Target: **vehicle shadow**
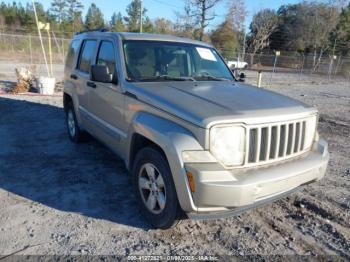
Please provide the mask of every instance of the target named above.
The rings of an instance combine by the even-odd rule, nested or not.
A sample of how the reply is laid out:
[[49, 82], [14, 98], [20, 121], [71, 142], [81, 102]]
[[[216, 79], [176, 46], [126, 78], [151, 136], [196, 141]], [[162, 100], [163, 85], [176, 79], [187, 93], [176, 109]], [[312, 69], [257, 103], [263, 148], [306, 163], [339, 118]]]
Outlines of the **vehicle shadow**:
[[42, 104], [41, 100], [48, 99], [41, 97], [32, 98], [35, 102], [22, 101], [18, 99], [23, 99], [16, 96], [8, 98], [0, 97], [0, 188], [30, 200], [61, 211], [78, 213], [88, 217], [103, 219], [117, 223], [139, 228], [148, 229], [149, 225], [145, 222], [139, 212], [136, 199], [123, 162], [108, 149], [92, 138], [86, 142], [78, 145], [71, 143], [67, 136], [61, 100], [56, 98], [54, 105]]

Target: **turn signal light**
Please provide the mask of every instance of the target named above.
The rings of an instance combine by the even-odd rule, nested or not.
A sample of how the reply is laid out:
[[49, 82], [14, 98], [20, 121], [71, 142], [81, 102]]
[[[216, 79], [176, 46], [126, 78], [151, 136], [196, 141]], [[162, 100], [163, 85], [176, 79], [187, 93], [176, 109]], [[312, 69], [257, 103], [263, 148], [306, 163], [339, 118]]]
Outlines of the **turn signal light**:
[[194, 175], [190, 172], [188, 171], [186, 172], [189, 184], [190, 189], [192, 193], [195, 192], [195, 184], [193, 176]]

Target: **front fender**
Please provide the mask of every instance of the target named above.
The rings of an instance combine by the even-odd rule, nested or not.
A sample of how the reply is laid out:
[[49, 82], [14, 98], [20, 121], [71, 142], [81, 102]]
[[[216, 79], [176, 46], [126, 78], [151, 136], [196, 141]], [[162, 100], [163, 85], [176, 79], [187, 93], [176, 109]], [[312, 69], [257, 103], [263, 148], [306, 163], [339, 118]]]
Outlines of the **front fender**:
[[182, 158], [182, 152], [186, 150], [204, 150], [191, 132], [179, 125], [169, 120], [144, 112], [140, 112], [134, 118], [129, 133], [129, 147], [130, 149], [132, 136], [136, 133], [142, 135], [156, 144], [163, 150], [167, 158], [172, 174], [177, 194], [181, 208], [186, 212], [198, 211], [193, 201], [186, 174], [186, 172]]

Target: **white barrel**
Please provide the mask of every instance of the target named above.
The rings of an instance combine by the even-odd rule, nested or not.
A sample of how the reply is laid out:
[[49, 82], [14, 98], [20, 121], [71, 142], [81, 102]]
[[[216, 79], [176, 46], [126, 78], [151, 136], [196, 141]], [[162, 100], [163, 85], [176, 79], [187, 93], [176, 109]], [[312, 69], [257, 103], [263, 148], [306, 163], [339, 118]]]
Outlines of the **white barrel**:
[[36, 79], [36, 85], [37, 89], [40, 94], [50, 95], [54, 94], [55, 84], [55, 78], [47, 77], [40, 76], [40, 77]]

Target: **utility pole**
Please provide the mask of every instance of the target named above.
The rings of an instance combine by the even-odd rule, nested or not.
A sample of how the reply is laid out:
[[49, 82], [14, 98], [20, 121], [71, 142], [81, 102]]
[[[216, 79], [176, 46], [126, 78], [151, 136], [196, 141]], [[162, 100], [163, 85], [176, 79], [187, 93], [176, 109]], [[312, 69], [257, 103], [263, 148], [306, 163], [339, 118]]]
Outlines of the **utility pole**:
[[140, 12], [140, 33], [142, 33], [142, 27], [143, 13], [143, 0], [140, 0], [141, 5]]

